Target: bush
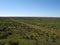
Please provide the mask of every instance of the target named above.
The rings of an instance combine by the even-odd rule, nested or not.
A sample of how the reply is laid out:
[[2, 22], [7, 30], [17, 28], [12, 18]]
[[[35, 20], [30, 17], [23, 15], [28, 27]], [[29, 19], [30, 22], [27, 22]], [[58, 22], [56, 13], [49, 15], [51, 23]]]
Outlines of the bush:
[[34, 45], [39, 45], [39, 43], [37, 42], [35, 42]]
[[1, 45], [5, 45], [5, 42], [1, 41], [0, 44]]
[[9, 41], [9, 45], [19, 45], [19, 42], [17, 41]]
[[35, 36], [31, 35], [30, 37], [33, 41], [33, 37]]
[[5, 39], [10, 35], [12, 34], [9, 32], [5, 32], [1, 34], [0, 35], [0, 39]]
[[49, 37], [49, 33], [46, 33], [46, 36]]

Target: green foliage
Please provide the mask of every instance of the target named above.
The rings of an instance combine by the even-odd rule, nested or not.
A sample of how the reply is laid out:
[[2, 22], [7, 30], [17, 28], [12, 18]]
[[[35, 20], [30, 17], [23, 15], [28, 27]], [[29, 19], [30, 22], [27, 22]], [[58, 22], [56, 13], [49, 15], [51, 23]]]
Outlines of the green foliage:
[[60, 45], [59, 41], [60, 43], [60, 18], [46, 18], [48, 19], [44, 18], [0, 18], [0, 45]]

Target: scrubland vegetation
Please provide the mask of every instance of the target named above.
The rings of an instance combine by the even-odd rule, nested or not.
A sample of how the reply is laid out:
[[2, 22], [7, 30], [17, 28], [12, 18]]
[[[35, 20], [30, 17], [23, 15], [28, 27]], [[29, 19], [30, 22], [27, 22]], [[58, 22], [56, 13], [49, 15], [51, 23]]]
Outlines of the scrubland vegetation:
[[19, 17], [21, 18], [17, 17], [13, 18], [9, 17], [10, 18], [5, 17], [7, 18], [1, 17], [0, 18], [0, 45], [60, 45], [60, 18], [39, 18], [35, 17], [37, 18], [25, 17]]

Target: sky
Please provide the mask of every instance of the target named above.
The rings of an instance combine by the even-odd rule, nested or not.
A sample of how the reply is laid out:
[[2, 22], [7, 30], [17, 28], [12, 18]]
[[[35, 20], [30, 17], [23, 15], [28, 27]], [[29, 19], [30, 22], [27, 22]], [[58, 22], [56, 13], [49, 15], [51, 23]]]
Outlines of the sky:
[[6, 16], [4, 17], [9, 16], [7, 17], [11, 16], [22, 17], [60, 17], [60, 0], [0, 0], [0, 17], [2, 17]]

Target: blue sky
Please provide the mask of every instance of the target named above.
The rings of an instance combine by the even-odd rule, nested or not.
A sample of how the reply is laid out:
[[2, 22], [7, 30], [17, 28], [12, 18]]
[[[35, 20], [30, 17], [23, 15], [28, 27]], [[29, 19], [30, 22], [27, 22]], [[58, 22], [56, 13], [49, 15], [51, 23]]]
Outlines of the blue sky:
[[36, 17], [34, 16], [41, 17], [60, 17], [60, 0], [0, 0], [0, 16], [29, 16]]

